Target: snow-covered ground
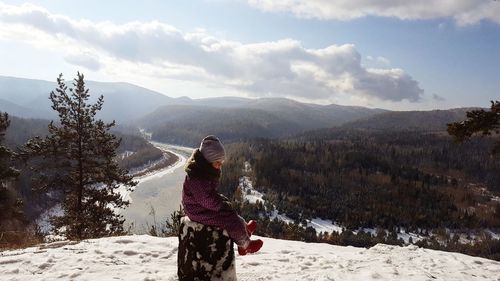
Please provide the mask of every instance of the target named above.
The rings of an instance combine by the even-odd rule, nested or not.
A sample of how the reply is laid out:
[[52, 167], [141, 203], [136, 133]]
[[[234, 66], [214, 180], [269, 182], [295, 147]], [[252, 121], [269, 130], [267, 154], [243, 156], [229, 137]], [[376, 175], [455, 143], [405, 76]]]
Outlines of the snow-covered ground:
[[[409, 281], [420, 280], [500, 280], [500, 262], [454, 253], [450, 253], [420, 248], [413, 246], [401, 247], [379, 244], [369, 249], [263, 238], [264, 247], [254, 255], [236, 256], [236, 268], [238, 280], [302, 280], [405, 280]], [[96, 239], [83, 241], [78, 243], [63, 241], [20, 250], [0, 252], [0, 280], [30, 281], [35, 280], [100, 280], [142, 280], [146, 281], [177, 280], [177, 249], [178, 241], [177, 237], [163, 238], [140, 235]]]

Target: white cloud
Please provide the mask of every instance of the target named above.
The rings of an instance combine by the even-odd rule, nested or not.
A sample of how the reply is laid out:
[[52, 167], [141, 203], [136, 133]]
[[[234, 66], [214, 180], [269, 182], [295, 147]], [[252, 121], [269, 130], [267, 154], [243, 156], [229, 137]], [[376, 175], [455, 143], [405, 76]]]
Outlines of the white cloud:
[[[64, 16], [52, 14], [45, 9], [32, 5], [12, 6], [0, 3], [0, 39], [20, 41], [42, 48], [58, 49], [68, 62], [94, 70], [103, 69], [109, 72], [130, 72], [131, 74], [188, 81], [243, 92], [253, 96], [283, 96], [314, 100], [323, 100], [334, 99], [338, 96], [351, 96], [363, 99], [385, 100], [397, 102], [404, 100], [414, 102], [421, 99], [423, 91], [412, 77], [400, 69], [367, 69], [361, 65], [361, 56], [353, 44], [332, 45], [322, 49], [308, 49], [303, 47], [299, 41], [288, 39], [250, 44], [219, 39], [202, 30], [191, 32], [183, 32], [162, 22], [131, 22], [121, 25], [110, 22], [94, 22], [83, 20], [74, 20]], [[376, 61], [385, 62], [386, 58], [378, 57]]]
[[390, 17], [405, 20], [413, 20], [443, 18], [452, 18], [460, 25], [474, 24], [482, 20], [490, 20], [500, 24], [500, 2], [493, 0], [420, 0], [416, 1], [398, 0], [386, 0], [382, 1], [364, 0], [338, 0], [334, 1], [328, 0], [247, 0], [250, 5], [264, 11], [273, 12], [286, 12], [291, 13], [298, 17], [305, 18], [315, 18], [325, 20], [349, 20], [367, 16]]
[[371, 56], [367, 56], [366, 59], [371, 62], [377, 63], [378, 64], [387, 66], [391, 64], [389, 59], [386, 58], [382, 56], [375, 57]]
[[64, 58], [67, 62], [78, 66], [82, 66], [87, 68], [88, 69], [94, 71], [98, 71], [101, 67], [101, 63], [100, 65], [99, 59], [96, 55], [89, 53], [81, 53], [75, 54], [77, 53], [73, 54], [69, 54], [64, 57]]

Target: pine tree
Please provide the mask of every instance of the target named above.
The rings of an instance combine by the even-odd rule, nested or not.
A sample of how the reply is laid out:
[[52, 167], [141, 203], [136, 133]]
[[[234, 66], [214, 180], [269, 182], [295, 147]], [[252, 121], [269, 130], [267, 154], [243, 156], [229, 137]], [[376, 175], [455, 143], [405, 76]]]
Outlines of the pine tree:
[[125, 207], [129, 204], [122, 199], [116, 190], [122, 185], [129, 188], [136, 185], [126, 170], [120, 168], [115, 160], [116, 151], [121, 141], [108, 131], [114, 126], [116, 122], [105, 123], [101, 120], [96, 120], [96, 115], [102, 108], [104, 100], [102, 94], [94, 104], [88, 104], [89, 90], [85, 86], [84, 75], [79, 73], [73, 82], [74, 88], [68, 88], [61, 74], [57, 80], [58, 87], [49, 94], [53, 109], [58, 112], [60, 122], [56, 125], [53, 120], [48, 126], [49, 134], [44, 138], [36, 137], [28, 141], [24, 148], [24, 152], [33, 164], [32, 168], [38, 176], [34, 180], [34, 188], [43, 191], [50, 191], [61, 198], [64, 215], [52, 218], [52, 222], [55, 232], [63, 234], [69, 239], [85, 239], [113, 235], [123, 233], [123, 225], [124, 219], [113, 210]]
[[10, 121], [7, 113], [0, 113], [0, 186], [4, 186], [6, 181], [13, 178], [17, 176], [18, 172], [13, 168], [11, 166], [11, 159], [12, 153], [9, 149], [2, 145], [5, 137], [5, 132], [10, 125]]
[[14, 219], [22, 219], [21, 202], [17, 197], [14, 191], [7, 188], [7, 184], [10, 180], [15, 179], [19, 172], [13, 168], [11, 161], [12, 153], [9, 149], [2, 145], [5, 136], [5, 132], [10, 124], [9, 118], [7, 113], [0, 113], [0, 230], [3, 230], [3, 222]]
[[[482, 109], [469, 111], [466, 114], [467, 118], [465, 121], [448, 124], [448, 133], [453, 136], [456, 142], [462, 142], [468, 139], [475, 134], [480, 134], [484, 136], [491, 135], [492, 133], [496, 134], [500, 134], [500, 101], [491, 101], [491, 111], [486, 111]], [[500, 153], [500, 141], [497, 141], [493, 149], [493, 153]]]

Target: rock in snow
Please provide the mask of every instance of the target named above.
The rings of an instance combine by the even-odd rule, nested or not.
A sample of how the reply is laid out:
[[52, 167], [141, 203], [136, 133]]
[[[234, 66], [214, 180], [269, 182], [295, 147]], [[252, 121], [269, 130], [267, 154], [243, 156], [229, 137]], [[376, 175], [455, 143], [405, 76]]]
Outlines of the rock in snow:
[[[500, 262], [456, 253], [451, 253], [420, 248], [413, 246], [402, 247], [379, 244], [369, 249], [289, 241], [261, 237], [264, 241], [264, 247], [256, 254], [244, 256], [236, 256], [236, 268], [238, 280], [364, 280], [500, 280]], [[164, 280], [177, 280], [177, 255], [178, 237], [161, 238], [144, 235], [135, 235], [87, 240], [80, 242], [58, 242], [25, 249], [0, 252], [0, 280], [139, 280], [143, 281]]]

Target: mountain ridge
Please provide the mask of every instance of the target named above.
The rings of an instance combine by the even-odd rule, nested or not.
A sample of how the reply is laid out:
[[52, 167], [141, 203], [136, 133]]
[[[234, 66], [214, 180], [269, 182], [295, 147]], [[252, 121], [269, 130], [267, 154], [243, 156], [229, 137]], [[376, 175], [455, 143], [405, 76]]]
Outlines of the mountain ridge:
[[[180, 144], [191, 145], [195, 143], [194, 139], [200, 139], [208, 134], [218, 134], [230, 141], [246, 138], [274, 138], [285, 137], [317, 129], [337, 127], [384, 130], [445, 130], [447, 123], [459, 121], [465, 118], [465, 112], [471, 108], [446, 109], [426, 111], [393, 111], [377, 108], [369, 108], [358, 106], [348, 106], [333, 104], [323, 105], [311, 103], [305, 103], [285, 98], [271, 97], [254, 99], [241, 97], [219, 97], [196, 99], [185, 97], [173, 98], [152, 90], [126, 82], [110, 82], [86, 81], [91, 94], [90, 102], [96, 101], [97, 95], [104, 94], [104, 102], [103, 109], [97, 117], [108, 121], [115, 120], [121, 123], [143, 127], [153, 132], [157, 140], [173, 142]], [[56, 88], [56, 83], [42, 80], [0, 76], [0, 111], [8, 111], [11, 115], [26, 118], [36, 118], [53, 119], [57, 117], [50, 107], [49, 93]], [[71, 80], [65, 82], [70, 85]], [[170, 133], [172, 137], [165, 136]]]
[[369, 129], [380, 130], [406, 130], [429, 131], [442, 131], [447, 129], [446, 124], [465, 120], [467, 111], [473, 110], [479, 108], [453, 108], [445, 110], [438, 109], [426, 111], [390, 111], [378, 114], [367, 118], [363, 118], [346, 123], [341, 127], [346, 128]]

